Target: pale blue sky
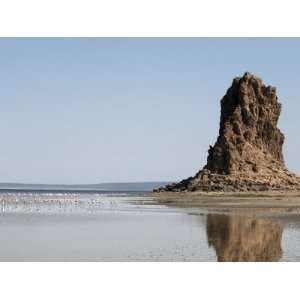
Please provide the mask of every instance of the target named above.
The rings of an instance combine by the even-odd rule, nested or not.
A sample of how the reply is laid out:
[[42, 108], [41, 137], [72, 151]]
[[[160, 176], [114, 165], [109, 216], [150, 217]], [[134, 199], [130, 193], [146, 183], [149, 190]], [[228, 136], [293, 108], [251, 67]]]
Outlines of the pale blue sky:
[[208, 145], [214, 143], [217, 136], [220, 110], [220, 100], [234, 77], [250, 71], [262, 77], [265, 83], [276, 86], [283, 110], [280, 120], [280, 127], [286, 136], [284, 152], [288, 168], [300, 173], [300, 163], [298, 156], [300, 149], [299, 129], [300, 89], [300, 39], [238, 39], [170, 38], [70, 39], [32, 39], [10, 39], [0, 38], [0, 79], [1, 83], [0, 136], [0, 182], [50, 183], [88, 183], [130, 181], [178, 180], [194, 174], [206, 163]]

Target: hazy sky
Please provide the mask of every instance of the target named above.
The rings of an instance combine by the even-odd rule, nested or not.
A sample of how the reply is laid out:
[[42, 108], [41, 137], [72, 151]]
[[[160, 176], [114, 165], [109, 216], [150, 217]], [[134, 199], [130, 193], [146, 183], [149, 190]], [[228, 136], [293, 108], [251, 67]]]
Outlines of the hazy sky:
[[170, 38], [70, 39], [8, 39], [0, 38], [0, 95], [1, 99], [0, 120], [0, 182], [50, 183], [96, 183], [100, 182], [177, 180], [195, 174], [206, 162], [208, 145], [214, 143], [217, 136], [220, 110], [220, 100], [235, 77], [249, 71], [261, 76], [265, 83], [276, 86], [283, 109], [279, 124], [286, 137], [284, 152], [289, 169], [300, 173], [300, 141], [299, 137], [300, 123], [300, 39], [206, 39]]

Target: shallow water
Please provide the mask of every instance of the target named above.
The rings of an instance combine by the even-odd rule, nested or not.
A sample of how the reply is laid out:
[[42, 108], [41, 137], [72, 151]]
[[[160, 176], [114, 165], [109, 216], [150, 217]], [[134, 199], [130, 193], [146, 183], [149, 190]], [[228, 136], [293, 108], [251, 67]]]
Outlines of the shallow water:
[[240, 213], [234, 212], [227, 213], [193, 207], [179, 208], [159, 205], [152, 198], [136, 193], [127, 193], [29, 192], [12, 192], [0, 192], [0, 261], [300, 261], [300, 216], [296, 215], [291, 216], [275, 214]]

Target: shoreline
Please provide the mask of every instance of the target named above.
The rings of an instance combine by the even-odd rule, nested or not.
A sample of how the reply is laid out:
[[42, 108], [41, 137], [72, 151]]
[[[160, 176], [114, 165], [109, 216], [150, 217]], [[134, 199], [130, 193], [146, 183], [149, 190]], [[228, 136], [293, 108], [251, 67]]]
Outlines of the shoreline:
[[290, 209], [295, 208], [300, 208], [300, 193], [299, 189], [294, 191], [276, 191], [254, 192], [230, 192], [226, 193], [222, 192], [161, 192], [159, 193], [151, 192], [146, 195], [153, 197], [158, 203], [165, 205], [170, 205], [186, 207], [221, 208], [231, 209], [240, 208], [248, 209], [257, 208], [286, 208]]

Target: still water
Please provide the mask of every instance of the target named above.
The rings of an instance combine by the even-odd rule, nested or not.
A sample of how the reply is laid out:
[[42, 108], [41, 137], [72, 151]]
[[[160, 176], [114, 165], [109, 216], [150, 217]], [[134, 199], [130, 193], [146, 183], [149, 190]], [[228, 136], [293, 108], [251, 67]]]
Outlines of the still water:
[[138, 193], [104, 192], [53, 192], [7, 191], [0, 193], [0, 261], [300, 261], [300, 215], [262, 212], [227, 212], [193, 207], [179, 208], [160, 205], [152, 198]]

